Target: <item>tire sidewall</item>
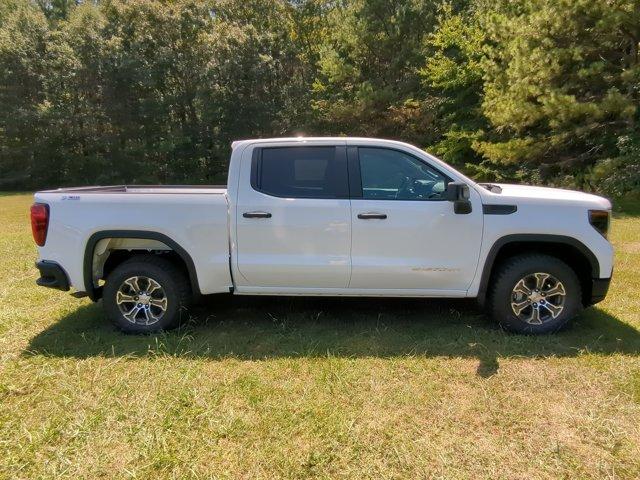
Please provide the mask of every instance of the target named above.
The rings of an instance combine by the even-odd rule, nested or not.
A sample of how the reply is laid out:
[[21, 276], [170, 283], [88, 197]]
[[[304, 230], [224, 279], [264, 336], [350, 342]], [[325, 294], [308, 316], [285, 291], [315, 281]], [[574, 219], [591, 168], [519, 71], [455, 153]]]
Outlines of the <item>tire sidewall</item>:
[[[579, 281], [571, 268], [563, 262], [549, 257], [536, 257], [535, 261], [515, 263], [500, 276], [494, 292], [494, 296], [492, 300], [494, 316], [503, 327], [510, 331], [519, 333], [536, 334], [552, 333], [562, 329], [582, 309], [581, 298], [581, 289]], [[548, 273], [556, 278], [565, 286], [566, 294], [564, 308], [561, 314], [555, 319], [549, 320], [539, 325], [532, 325], [518, 318], [514, 313], [511, 306], [511, 297], [513, 289], [519, 280], [527, 276], [539, 272]]]
[[[181, 300], [176, 283], [168, 273], [158, 266], [150, 263], [142, 262], [134, 262], [125, 264], [117, 268], [110, 274], [104, 287], [102, 300], [106, 313], [119, 329], [132, 333], [150, 333], [174, 327], [178, 324], [181, 312]], [[116, 293], [124, 281], [133, 276], [146, 276], [158, 282], [163, 289], [167, 298], [167, 309], [161, 319], [157, 322], [148, 326], [132, 323], [123, 316], [116, 302]]]

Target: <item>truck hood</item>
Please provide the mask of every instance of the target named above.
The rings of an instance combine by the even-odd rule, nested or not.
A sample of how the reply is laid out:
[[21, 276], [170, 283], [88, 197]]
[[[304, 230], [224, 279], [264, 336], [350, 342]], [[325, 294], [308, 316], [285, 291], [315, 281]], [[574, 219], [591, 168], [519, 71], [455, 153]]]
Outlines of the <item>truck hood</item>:
[[578, 191], [563, 189], [533, 186], [509, 184], [495, 184], [503, 190], [495, 196], [504, 199], [512, 199], [517, 202], [519, 200], [529, 200], [538, 201], [546, 203], [553, 203], [557, 202], [577, 205], [581, 205], [592, 208], [605, 209], [611, 209], [612, 206], [610, 201], [603, 197]]

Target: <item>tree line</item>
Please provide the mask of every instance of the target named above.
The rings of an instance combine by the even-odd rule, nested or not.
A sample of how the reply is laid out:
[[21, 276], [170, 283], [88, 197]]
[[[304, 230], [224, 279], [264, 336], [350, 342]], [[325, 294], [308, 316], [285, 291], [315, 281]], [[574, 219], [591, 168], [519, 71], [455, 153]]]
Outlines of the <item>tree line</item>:
[[36, 188], [80, 184], [149, 183], [217, 183], [224, 181], [232, 139], [292, 135], [357, 135], [399, 139], [418, 145], [479, 180], [530, 182], [578, 188], [619, 196], [640, 191], [640, 61], [640, 3], [636, 0], [51, 0], [0, 0], [0, 188]]

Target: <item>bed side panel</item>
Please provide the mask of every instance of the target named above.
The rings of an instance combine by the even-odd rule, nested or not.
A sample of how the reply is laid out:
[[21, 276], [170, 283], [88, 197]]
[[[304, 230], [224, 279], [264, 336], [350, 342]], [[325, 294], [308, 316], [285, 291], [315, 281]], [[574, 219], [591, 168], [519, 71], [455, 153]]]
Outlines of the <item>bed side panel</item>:
[[181, 195], [157, 193], [151, 194], [128, 193], [76, 193], [72, 195], [57, 193], [36, 193], [36, 201], [50, 204], [49, 229], [45, 246], [39, 249], [39, 259], [54, 261], [60, 264], [67, 273], [74, 288], [79, 291], [86, 291], [83, 276], [83, 260], [87, 241], [94, 233], [109, 230], [140, 230], [160, 233], [169, 237], [183, 248], [191, 257], [194, 263], [200, 289], [202, 294], [228, 292], [231, 285], [228, 258], [228, 214], [226, 193]]

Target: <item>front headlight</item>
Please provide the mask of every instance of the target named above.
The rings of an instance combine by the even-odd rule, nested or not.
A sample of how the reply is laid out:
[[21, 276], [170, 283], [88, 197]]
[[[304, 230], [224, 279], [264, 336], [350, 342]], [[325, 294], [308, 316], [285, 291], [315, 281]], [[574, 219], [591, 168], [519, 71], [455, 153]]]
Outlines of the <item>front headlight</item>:
[[610, 223], [610, 212], [607, 210], [589, 210], [589, 223], [601, 234], [606, 238], [608, 234]]

